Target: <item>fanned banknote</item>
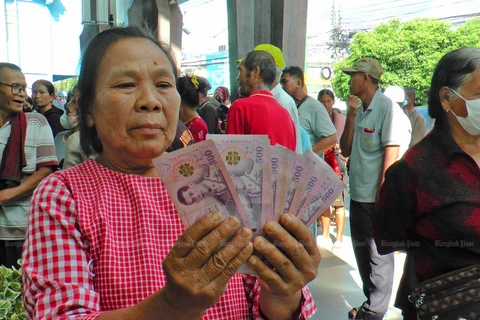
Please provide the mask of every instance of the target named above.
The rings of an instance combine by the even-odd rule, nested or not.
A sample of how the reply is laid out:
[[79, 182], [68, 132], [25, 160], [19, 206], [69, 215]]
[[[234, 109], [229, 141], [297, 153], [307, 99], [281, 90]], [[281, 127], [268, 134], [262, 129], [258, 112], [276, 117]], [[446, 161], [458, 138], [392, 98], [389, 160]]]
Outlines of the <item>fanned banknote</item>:
[[248, 220], [234, 185], [217, 149], [214, 142], [207, 140], [164, 155], [152, 160], [162, 180], [176, 207], [185, 228], [189, 227], [201, 217], [212, 212], [217, 211], [225, 218], [229, 216], [236, 216], [244, 226], [248, 226]]
[[[300, 202], [308, 184], [310, 175], [314, 169], [316, 162], [310, 159], [306, 156], [301, 154], [293, 153], [294, 157], [294, 164], [290, 170], [292, 170], [291, 179], [287, 183], [285, 204], [284, 208], [284, 212], [288, 212], [294, 214], [296, 214], [296, 209], [299, 202]], [[295, 212], [290, 212], [291, 208]]]
[[251, 228], [254, 237], [262, 233], [262, 229], [266, 222], [273, 218], [272, 197], [272, 190], [271, 185], [272, 181], [269, 160], [269, 154], [270, 146], [268, 137], [259, 135], [212, 135], [208, 134], [206, 139], [212, 139], [215, 143], [235, 187], [246, 214], [249, 219], [248, 227]]
[[304, 224], [308, 227], [316, 220], [318, 216], [326, 210], [335, 200], [340, 194], [344, 187], [343, 183], [328, 164], [327, 164], [314, 153], [309, 150], [304, 155], [317, 163], [311, 176], [302, 200], [299, 204], [297, 215]]
[[288, 179], [293, 173], [289, 169], [293, 164], [295, 155], [292, 151], [280, 145], [276, 145], [270, 148], [270, 163], [272, 171], [272, 192], [274, 208], [274, 215], [273, 220], [278, 221], [280, 217], [280, 215], [284, 213], [287, 183]]

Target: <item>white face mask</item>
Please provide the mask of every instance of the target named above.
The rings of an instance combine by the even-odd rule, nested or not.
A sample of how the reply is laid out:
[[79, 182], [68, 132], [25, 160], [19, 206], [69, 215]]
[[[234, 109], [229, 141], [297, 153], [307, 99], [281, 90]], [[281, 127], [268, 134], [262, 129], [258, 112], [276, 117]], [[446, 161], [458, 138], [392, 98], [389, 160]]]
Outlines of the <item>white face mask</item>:
[[75, 120], [79, 117], [77, 116], [67, 116], [65, 112], [61, 117], [60, 120], [61, 125], [65, 128], [68, 129], [73, 129], [78, 123], [75, 122]]
[[464, 98], [454, 90], [450, 88], [450, 90], [466, 102], [467, 113], [467, 117], [460, 117], [455, 114], [452, 110], [450, 110], [456, 117], [461, 126], [471, 135], [480, 135], [480, 99], [468, 100]]

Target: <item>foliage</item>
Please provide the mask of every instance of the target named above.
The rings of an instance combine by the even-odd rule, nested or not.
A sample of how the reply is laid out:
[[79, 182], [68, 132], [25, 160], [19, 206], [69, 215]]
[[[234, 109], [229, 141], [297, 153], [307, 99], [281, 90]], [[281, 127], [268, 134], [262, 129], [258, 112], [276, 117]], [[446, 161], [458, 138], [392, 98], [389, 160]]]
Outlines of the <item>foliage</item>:
[[349, 96], [349, 76], [341, 72], [341, 67], [353, 65], [355, 61], [363, 57], [371, 57], [379, 60], [384, 69], [381, 86], [386, 89], [389, 85], [406, 86], [416, 89], [417, 97], [416, 105], [426, 104], [426, 91], [429, 87], [433, 71], [440, 58], [449, 51], [466, 46], [480, 46], [480, 19], [471, 19], [455, 30], [451, 24], [434, 19], [415, 19], [402, 24], [397, 18], [378, 26], [370, 32], [360, 32], [355, 35], [350, 46], [350, 55], [334, 66], [334, 73], [333, 86], [337, 95], [344, 100]]
[[[0, 268], [0, 319], [15, 320], [21, 320], [26, 319], [26, 315], [24, 309], [21, 295], [22, 291], [21, 287], [22, 279], [21, 269], [17, 270], [14, 266], [10, 269], [2, 265]], [[17, 261], [21, 266], [21, 260]]]
[[54, 82], [55, 91], [57, 92], [57, 93], [61, 91], [65, 91], [69, 92], [70, 91], [77, 85], [78, 79], [77, 77], [72, 77], [62, 80], [61, 80]]

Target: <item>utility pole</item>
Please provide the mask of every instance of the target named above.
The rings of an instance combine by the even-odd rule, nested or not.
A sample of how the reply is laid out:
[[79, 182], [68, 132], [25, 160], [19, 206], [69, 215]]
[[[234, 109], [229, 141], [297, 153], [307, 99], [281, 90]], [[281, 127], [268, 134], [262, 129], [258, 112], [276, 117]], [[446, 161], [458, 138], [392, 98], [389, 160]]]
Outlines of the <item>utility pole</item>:
[[332, 32], [330, 37], [330, 41], [328, 44], [330, 48], [333, 52], [332, 57], [336, 62], [342, 59], [344, 55], [348, 54], [349, 38], [346, 32], [342, 28], [341, 23], [340, 6], [338, 0], [332, 0], [331, 18], [332, 26]]

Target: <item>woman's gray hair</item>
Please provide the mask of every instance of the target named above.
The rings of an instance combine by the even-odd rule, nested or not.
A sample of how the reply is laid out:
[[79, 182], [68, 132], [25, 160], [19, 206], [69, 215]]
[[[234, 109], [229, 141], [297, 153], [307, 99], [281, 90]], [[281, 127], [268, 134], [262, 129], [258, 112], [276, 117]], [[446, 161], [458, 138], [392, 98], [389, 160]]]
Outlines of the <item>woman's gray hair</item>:
[[428, 108], [429, 114], [432, 118], [436, 119], [435, 126], [450, 130], [447, 118], [447, 112], [443, 109], [440, 98], [440, 91], [444, 86], [456, 90], [469, 80], [471, 73], [480, 68], [480, 48], [465, 47], [450, 52], [441, 58], [434, 71], [428, 96]]

